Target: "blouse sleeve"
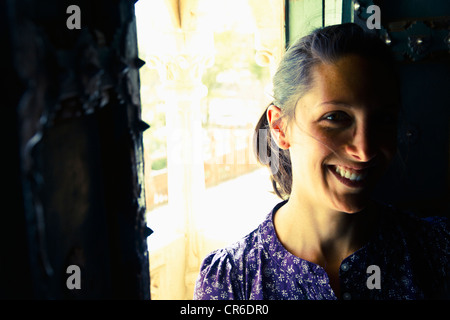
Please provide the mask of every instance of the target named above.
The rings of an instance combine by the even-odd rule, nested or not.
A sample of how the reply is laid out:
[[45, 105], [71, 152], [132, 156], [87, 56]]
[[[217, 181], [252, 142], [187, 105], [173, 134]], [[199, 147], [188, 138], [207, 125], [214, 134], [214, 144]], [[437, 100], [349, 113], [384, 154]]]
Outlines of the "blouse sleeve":
[[195, 286], [193, 300], [228, 300], [241, 299], [239, 292], [239, 283], [236, 274], [236, 269], [234, 265], [232, 257], [226, 249], [220, 249], [209, 254], [204, 260], [201, 266], [199, 275]]

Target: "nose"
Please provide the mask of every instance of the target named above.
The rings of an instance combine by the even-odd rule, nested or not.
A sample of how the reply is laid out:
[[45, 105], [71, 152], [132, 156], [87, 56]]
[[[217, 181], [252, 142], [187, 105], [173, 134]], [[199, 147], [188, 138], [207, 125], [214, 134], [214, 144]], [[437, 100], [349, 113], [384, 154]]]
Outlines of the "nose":
[[370, 130], [367, 125], [363, 124], [355, 128], [353, 135], [349, 142], [346, 146], [346, 153], [352, 158], [357, 161], [362, 162], [367, 162], [375, 158], [377, 154], [377, 150], [375, 141], [374, 132]]

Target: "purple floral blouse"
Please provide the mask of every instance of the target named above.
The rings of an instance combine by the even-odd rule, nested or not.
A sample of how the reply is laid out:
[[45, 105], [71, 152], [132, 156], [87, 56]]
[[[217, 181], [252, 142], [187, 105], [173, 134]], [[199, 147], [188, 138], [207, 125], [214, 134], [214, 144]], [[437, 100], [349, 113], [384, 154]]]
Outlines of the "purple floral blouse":
[[[375, 235], [366, 245], [342, 261], [339, 272], [341, 294], [338, 298], [330, 286], [327, 274], [323, 268], [313, 263], [295, 256], [287, 251], [280, 242], [276, 234], [273, 223], [273, 214], [287, 201], [283, 201], [276, 206], [258, 228], [242, 239], [229, 247], [217, 250], [209, 254], [204, 260], [195, 286], [194, 299], [204, 300], [231, 299], [281, 300], [286, 299], [418, 299], [450, 299], [450, 229], [448, 219], [441, 217], [420, 219], [412, 215], [398, 211], [389, 206], [379, 205], [380, 217]], [[368, 266], [375, 266], [379, 268], [374, 271]], [[378, 279], [378, 285], [374, 285]]]

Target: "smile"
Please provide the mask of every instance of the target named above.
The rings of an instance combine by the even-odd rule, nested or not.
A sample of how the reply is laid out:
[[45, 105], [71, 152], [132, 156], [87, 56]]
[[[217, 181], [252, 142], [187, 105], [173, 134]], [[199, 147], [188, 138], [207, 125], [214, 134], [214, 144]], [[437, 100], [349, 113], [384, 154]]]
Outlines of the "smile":
[[355, 188], [359, 188], [363, 187], [366, 183], [366, 178], [368, 174], [368, 169], [357, 170], [337, 165], [332, 165], [327, 167], [340, 182], [348, 187]]
[[358, 172], [353, 171], [350, 169], [344, 167], [336, 166], [335, 167], [335, 171], [342, 177], [348, 179], [352, 181], [360, 181], [364, 179], [367, 175], [367, 170], [361, 170]]

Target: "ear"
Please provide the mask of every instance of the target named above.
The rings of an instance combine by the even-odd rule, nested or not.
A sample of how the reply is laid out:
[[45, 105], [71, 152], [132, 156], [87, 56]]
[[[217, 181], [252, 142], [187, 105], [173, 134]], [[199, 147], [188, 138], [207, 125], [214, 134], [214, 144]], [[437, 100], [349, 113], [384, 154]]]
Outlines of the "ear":
[[275, 141], [277, 145], [280, 149], [289, 149], [290, 145], [285, 132], [286, 128], [286, 123], [285, 118], [282, 117], [282, 113], [280, 108], [274, 105], [270, 105], [267, 110], [266, 114], [267, 118], [270, 128], [271, 134]]

